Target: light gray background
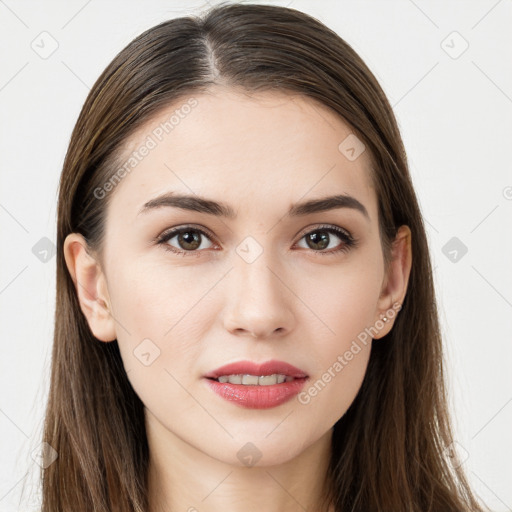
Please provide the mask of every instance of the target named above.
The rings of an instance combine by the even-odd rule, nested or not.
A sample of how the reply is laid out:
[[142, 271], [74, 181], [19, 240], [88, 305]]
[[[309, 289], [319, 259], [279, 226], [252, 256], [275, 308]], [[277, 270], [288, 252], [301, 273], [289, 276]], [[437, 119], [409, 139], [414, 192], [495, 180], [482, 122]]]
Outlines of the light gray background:
[[[404, 140], [416, 189], [428, 228], [445, 342], [450, 396], [456, 428], [457, 448], [474, 489], [494, 511], [512, 510], [512, 383], [511, 379], [512, 347], [512, 176], [510, 156], [512, 138], [512, 1], [504, 0], [428, 2], [424, 0], [368, 1], [284, 1], [266, 2], [295, 8], [313, 15], [339, 33], [360, 54], [380, 82], [396, 112]], [[37, 454], [49, 379], [55, 293], [55, 257], [45, 251], [43, 236], [55, 242], [55, 217], [58, 180], [71, 131], [90, 87], [117, 52], [142, 31], [166, 19], [200, 11], [208, 3], [165, 1], [29, 1], [0, 0], [0, 167], [1, 171], [0, 206], [1, 252], [0, 279], [1, 350], [0, 361], [0, 510], [36, 510]], [[52, 44], [59, 44], [55, 52], [47, 57]], [[24, 488], [24, 506], [17, 504]], [[468, 248], [462, 256], [461, 244]]]

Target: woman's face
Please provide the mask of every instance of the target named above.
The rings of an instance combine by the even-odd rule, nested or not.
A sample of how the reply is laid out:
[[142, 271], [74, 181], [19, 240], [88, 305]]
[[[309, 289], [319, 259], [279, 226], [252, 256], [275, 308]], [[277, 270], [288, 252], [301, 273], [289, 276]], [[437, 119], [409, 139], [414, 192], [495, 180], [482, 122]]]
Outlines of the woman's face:
[[[405, 294], [404, 280], [386, 278], [378, 227], [377, 198], [369, 177], [369, 154], [347, 125], [328, 109], [303, 97], [270, 92], [248, 95], [218, 87], [207, 94], [191, 95], [161, 113], [129, 138], [121, 165], [137, 154], [118, 176], [123, 179], [105, 186], [113, 194], [108, 208], [102, 270], [92, 287], [102, 293], [111, 315], [88, 314], [91, 330], [104, 342], [117, 338], [128, 378], [146, 408], [147, 420], [161, 436], [175, 437], [211, 457], [233, 464], [244, 464], [245, 450], [263, 466], [288, 461], [325, 436], [353, 402], [365, 375], [371, 347], [370, 331], [376, 339], [390, 331], [392, 320], [384, 324], [378, 320]], [[258, 365], [272, 360], [290, 364], [308, 377], [278, 384], [282, 377], [246, 378], [240, 385], [234, 376], [225, 385], [206, 377], [223, 365], [247, 361]], [[350, 197], [344, 206], [303, 208], [298, 205], [333, 196]], [[290, 375], [294, 372], [280, 366], [256, 369], [252, 373]], [[233, 374], [244, 373], [244, 367], [219, 372]], [[181, 235], [168, 232], [186, 227]]]

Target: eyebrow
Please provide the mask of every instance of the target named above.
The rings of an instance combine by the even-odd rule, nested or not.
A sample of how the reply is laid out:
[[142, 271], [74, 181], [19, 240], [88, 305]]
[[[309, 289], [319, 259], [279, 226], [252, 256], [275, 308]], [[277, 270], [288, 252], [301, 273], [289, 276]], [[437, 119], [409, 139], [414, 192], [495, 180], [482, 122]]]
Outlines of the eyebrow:
[[[141, 209], [138, 215], [146, 213], [150, 211], [164, 207], [171, 207], [208, 214], [229, 219], [235, 219], [237, 215], [233, 208], [227, 204], [195, 195], [179, 194], [171, 192], [167, 192], [145, 203]], [[363, 204], [355, 198], [347, 194], [341, 194], [310, 200], [293, 204], [288, 211], [288, 215], [292, 217], [298, 217], [320, 212], [343, 208], [348, 208], [353, 209], [361, 213], [370, 221], [370, 218], [367, 210]]]

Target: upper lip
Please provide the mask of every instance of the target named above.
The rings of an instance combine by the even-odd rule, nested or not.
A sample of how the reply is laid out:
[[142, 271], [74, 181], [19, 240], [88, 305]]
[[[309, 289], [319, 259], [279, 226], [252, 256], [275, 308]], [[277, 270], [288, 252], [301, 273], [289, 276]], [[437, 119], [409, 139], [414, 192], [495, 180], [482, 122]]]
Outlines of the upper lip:
[[261, 363], [257, 363], [250, 361], [241, 361], [225, 365], [214, 370], [206, 374], [204, 377], [216, 379], [221, 376], [243, 374], [259, 376], [264, 376], [276, 374], [280, 374], [297, 378], [303, 378], [307, 377], [307, 374], [294, 366], [282, 361], [276, 360], [271, 360]]

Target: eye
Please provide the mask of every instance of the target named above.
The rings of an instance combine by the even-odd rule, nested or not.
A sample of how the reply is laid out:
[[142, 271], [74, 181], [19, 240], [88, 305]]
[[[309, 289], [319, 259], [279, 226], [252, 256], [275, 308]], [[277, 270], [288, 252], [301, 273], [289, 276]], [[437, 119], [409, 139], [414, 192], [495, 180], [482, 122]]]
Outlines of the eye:
[[[328, 225], [324, 226], [320, 226], [315, 229], [304, 234], [300, 240], [305, 239], [307, 246], [315, 252], [324, 255], [330, 255], [338, 253], [341, 251], [347, 252], [356, 245], [356, 241], [352, 235], [347, 231], [336, 226]], [[331, 240], [333, 234], [342, 241], [342, 245], [335, 246], [334, 250], [326, 251], [324, 249], [329, 248]]]
[[[199, 257], [198, 249], [205, 249], [202, 243], [202, 238], [205, 238], [209, 240], [210, 236], [204, 230], [190, 226], [186, 226], [181, 228], [176, 229], [166, 232], [157, 239], [157, 243], [163, 245], [165, 249], [183, 256], [193, 255], [193, 253], [197, 252]], [[176, 237], [176, 243], [178, 246], [173, 245], [169, 242]]]

